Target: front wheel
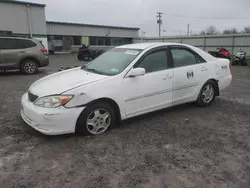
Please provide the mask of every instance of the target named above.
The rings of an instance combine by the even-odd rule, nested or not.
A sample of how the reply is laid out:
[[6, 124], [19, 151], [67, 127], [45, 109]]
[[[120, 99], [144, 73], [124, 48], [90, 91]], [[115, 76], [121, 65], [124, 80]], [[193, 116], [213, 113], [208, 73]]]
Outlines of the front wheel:
[[215, 87], [216, 89], [215, 84], [213, 81], [208, 81], [202, 88], [198, 97], [198, 98], [196, 102], [199, 106], [203, 107], [208, 106], [212, 103], [215, 97], [215, 90], [216, 92]]
[[89, 106], [82, 112], [77, 121], [76, 130], [76, 132], [85, 135], [98, 135], [103, 133], [114, 126], [116, 119], [115, 112], [111, 105], [101, 102], [100, 103], [96, 103]]

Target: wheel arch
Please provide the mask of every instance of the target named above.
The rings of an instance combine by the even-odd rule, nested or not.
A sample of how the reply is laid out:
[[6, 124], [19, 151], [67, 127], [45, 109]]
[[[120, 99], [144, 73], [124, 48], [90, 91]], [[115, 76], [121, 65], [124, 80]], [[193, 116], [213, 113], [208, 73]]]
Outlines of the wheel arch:
[[[110, 98], [100, 98], [95, 100], [94, 100], [85, 105], [87, 107], [94, 104], [98, 103], [103, 102], [108, 104], [114, 109], [116, 117], [116, 123], [119, 124], [121, 123], [121, 113], [119, 105], [114, 100]], [[79, 121], [79, 119], [82, 114], [86, 108], [81, 112], [81, 113], [78, 118], [76, 122], [76, 127], [77, 129], [77, 125]]]
[[20, 67], [22, 63], [27, 60], [31, 60], [35, 61], [38, 65], [39, 68], [40, 64], [39, 60], [35, 57], [31, 56], [26, 56], [28, 57], [24, 57], [19, 61], [19, 65]]
[[202, 89], [205, 85], [206, 83], [210, 81], [213, 82], [216, 88], [214, 89], [216, 89], [215, 92], [215, 96], [219, 96], [220, 94], [219, 86], [218, 82], [219, 81], [213, 78], [209, 78], [211, 79], [208, 79], [205, 83], [201, 85], [199, 89], [198, 89], [194, 98], [195, 102], [197, 100]]
[[220, 81], [213, 78], [210, 79], [206, 82], [205, 83], [202, 87], [208, 82], [211, 81], [214, 83], [216, 88], [215, 87], [216, 91], [215, 89], [215, 95], [218, 96], [220, 95], [219, 85], [218, 82]]

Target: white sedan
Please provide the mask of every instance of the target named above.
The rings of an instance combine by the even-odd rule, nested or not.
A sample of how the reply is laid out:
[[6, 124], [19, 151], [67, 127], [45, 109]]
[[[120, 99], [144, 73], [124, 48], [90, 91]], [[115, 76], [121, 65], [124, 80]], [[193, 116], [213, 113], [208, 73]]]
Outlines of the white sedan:
[[189, 45], [170, 43], [147, 43], [145, 44], [134, 44], [116, 47], [110, 50], [88, 64], [80, 68], [75, 68], [50, 75], [39, 80], [32, 84], [28, 92], [23, 95], [21, 102], [21, 115], [24, 121], [39, 132], [49, 135], [54, 135], [78, 132], [84, 134], [98, 135], [111, 128], [125, 119], [187, 102], [195, 102], [200, 106], [209, 106], [217, 95], [218, 97], [221, 91], [230, 85], [232, 79], [229, 60], [225, 59], [218, 59], [199, 49]]

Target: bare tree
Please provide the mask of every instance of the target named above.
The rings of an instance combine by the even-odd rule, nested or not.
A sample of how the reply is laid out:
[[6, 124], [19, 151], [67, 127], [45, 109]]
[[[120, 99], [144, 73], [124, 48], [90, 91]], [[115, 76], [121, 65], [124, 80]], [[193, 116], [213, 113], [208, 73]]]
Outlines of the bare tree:
[[203, 29], [200, 33], [200, 35], [206, 35], [206, 31], [204, 30]]
[[250, 26], [247, 27], [246, 26], [242, 32], [245, 33], [250, 33]]
[[232, 29], [227, 29], [223, 31], [223, 34], [237, 34], [238, 32], [239, 31], [235, 28], [230, 28]]
[[202, 30], [200, 33], [200, 35], [214, 35], [219, 33], [220, 32], [216, 29], [217, 28], [213, 26], [209, 26], [206, 30]]
[[214, 35], [219, 33], [217, 29], [215, 29], [217, 28], [213, 26], [209, 26], [206, 30], [206, 34], [209, 35]]

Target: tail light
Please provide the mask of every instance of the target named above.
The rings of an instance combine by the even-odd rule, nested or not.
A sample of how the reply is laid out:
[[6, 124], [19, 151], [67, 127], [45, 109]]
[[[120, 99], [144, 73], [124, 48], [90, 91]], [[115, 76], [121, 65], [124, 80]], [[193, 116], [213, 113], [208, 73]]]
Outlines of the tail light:
[[42, 48], [40, 49], [42, 53], [43, 51], [44, 54], [48, 54], [48, 50], [45, 48]]

